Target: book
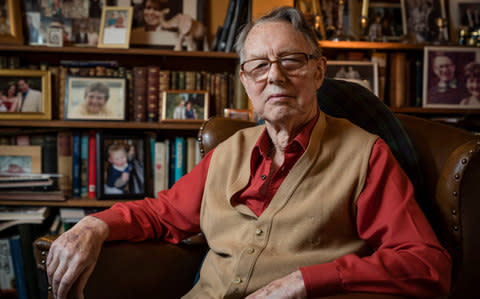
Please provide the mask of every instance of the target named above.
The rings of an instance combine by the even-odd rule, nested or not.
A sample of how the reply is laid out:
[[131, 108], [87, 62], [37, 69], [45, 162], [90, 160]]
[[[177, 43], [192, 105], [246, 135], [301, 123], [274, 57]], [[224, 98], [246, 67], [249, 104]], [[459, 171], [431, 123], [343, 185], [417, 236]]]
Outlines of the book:
[[72, 174], [73, 170], [72, 159], [73, 161], [72, 152], [72, 132], [66, 131], [60, 131], [57, 135], [57, 147], [58, 151], [57, 154], [59, 179], [59, 188], [64, 191], [67, 196], [71, 196], [72, 188]]
[[96, 182], [97, 176], [96, 178], [97, 168], [97, 158], [96, 154], [97, 150], [97, 138], [98, 138], [94, 130], [89, 131], [89, 151], [88, 180], [88, 197], [91, 198], [95, 198], [96, 196]]
[[167, 185], [166, 186], [167, 168], [168, 170], [167, 163], [167, 157], [166, 142], [162, 141], [155, 142], [154, 178], [154, 196], [156, 196], [159, 191], [166, 189]]
[[10, 247], [10, 243], [8, 238], [0, 238], [0, 259], [1, 263], [0, 270], [0, 293], [9, 290], [13, 290], [15, 287], [15, 279], [13, 262]]
[[230, 0], [227, 9], [225, 17], [224, 22], [223, 28], [219, 38], [217, 47], [217, 51], [225, 51], [227, 42], [228, 36], [233, 19], [236, 7], [236, 2], [240, 0]]
[[0, 206], [0, 221], [19, 220], [17, 219], [30, 220], [44, 220], [48, 215], [49, 211], [49, 207], [14, 207]]
[[178, 181], [185, 173], [186, 165], [186, 143], [184, 138], [182, 137], [176, 136], [174, 142], [174, 149], [175, 153], [174, 166], [174, 182]]
[[15, 285], [18, 295], [18, 299], [28, 299], [28, 294], [27, 283], [25, 277], [24, 266], [24, 262], [22, 256], [20, 240], [20, 236], [19, 235], [9, 238], [10, 252], [12, 257], [13, 265], [15, 280]]
[[147, 114], [147, 122], [158, 122], [159, 111], [158, 107], [159, 99], [159, 88], [160, 82], [159, 78], [160, 74], [159, 75], [160, 68], [157, 66], [148, 66], [147, 69], [147, 96], [146, 100], [147, 108], [146, 106]]
[[81, 133], [80, 142], [80, 196], [83, 197], [87, 197], [88, 195], [88, 168], [89, 142], [89, 138], [88, 133], [84, 132]]
[[224, 52], [232, 52], [234, 43], [240, 27], [245, 23], [247, 14], [248, 4], [248, 0], [236, 0], [235, 8], [232, 22], [230, 26], [226, 42]]
[[147, 88], [147, 67], [133, 67], [133, 106], [134, 116], [133, 120], [138, 122], [142, 122], [146, 121], [146, 101], [147, 92], [146, 94]]
[[390, 64], [390, 81], [389, 79], [390, 87], [390, 106], [396, 108], [405, 106], [406, 94], [405, 86], [406, 80], [406, 53], [402, 52], [396, 53], [391, 53]]
[[381, 52], [376, 52], [372, 53], [371, 61], [373, 62], [377, 62], [378, 68], [378, 72], [379, 99], [384, 102], [385, 102], [385, 95], [386, 75], [387, 53]]
[[187, 155], [186, 162], [187, 160], [186, 173], [189, 173], [194, 168], [197, 163], [196, 158], [196, 149], [197, 151], [196, 144], [196, 138], [192, 137], [187, 137], [186, 139]]
[[80, 197], [81, 179], [81, 153], [80, 132], [76, 131], [73, 134], [72, 168], [73, 172], [72, 173], [72, 196], [75, 197]]

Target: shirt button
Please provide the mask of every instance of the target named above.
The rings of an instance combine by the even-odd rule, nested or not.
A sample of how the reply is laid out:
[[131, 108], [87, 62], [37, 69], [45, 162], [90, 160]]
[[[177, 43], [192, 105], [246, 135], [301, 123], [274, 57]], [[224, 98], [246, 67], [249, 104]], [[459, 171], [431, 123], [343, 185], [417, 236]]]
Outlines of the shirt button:
[[247, 253], [249, 254], [253, 254], [255, 251], [255, 249], [251, 247], [247, 249]]
[[242, 283], [242, 279], [239, 277], [235, 277], [233, 281], [235, 284], [239, 284]]
[[258, 236], [262, 234], [263, 232], [264, 231], [260, 228], [257, 228], [255, 232], [256, 235]]
[[264, 174], [262, 174], [261, 177], [262, 180], [264, 180], [268, 177]]

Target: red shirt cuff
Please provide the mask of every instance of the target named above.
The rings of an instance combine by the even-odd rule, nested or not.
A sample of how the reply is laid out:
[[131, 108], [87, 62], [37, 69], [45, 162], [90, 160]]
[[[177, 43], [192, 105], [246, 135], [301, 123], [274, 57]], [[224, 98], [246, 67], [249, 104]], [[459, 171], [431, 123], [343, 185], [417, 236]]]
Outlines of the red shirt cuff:
[[109, 234], [106, 241], [123, 240], [128, 239], [129, 231], [131, 228], [131, 224], [124, 221], [124, 216], [122, 211], [113, 209], [107, 209], [107, 210], [96, 213], [89, 215], [98, 218], [104, 221], [108, 225], [109, 229]]
[[340, 277], [340, 273], [337, 269], [337, 264], [333, 262], [305, 267], [301, 267], [300, 269], [304, 282], [307, 292], [307, 297], [310, 298], [321, 297], [330, 295], [343, 293], [344, 291]]

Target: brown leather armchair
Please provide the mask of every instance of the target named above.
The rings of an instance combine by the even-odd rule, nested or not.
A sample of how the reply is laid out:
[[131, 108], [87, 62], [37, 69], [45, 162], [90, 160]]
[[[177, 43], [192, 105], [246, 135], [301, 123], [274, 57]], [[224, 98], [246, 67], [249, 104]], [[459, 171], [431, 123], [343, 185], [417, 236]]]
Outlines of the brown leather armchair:
[[[452, 289], [449, 298], [467, 298], [476, 293], [475, 282], [480, 281], [480, 242], [478, 237], [480, 229], [480, 154], [480, 138], [474, 134], [446, 125], [406, 115], [397, 115], [410, 134], [418, 150], [425, 179], [425, 197], [417, 199], [425, 211], [442, 243], [452, 255], [454, 262]], [[96, 267], [86, 287], [85, 294], [87, 298], [179, 298], [193, 286], [194, 279], [207, 247], [204, 243], [190, 240], [179, 245], [173, 245], [155, 241], [137, 243], [115, 242], [105, 244]], [[199, 131], [200, 148], [204, 154], [220, 142], [239, 129], [254, 125], [254, 123], [238, 120], [214, 118], [207, 121]], [[45, 259], [53, 237], [41, 237], [34, 243], [38, 269], [45, 269]], [[333, 298], [392, 298], [392, 296], [368, 294], [352, 294]]]

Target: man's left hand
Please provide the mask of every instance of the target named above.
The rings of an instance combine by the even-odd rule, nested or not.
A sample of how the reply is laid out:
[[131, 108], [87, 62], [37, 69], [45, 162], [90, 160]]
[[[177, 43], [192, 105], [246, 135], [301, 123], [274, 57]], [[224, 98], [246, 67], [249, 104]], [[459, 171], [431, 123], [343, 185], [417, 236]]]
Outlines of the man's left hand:
[[282, 299], [299, 299], [307, 297], [306, 289], [304, 283], [303, 278], [300, 271], [296, 271], [282, 278], [276, 280], [246, 297], [246, 299], [258, 299], [263, 298]]

